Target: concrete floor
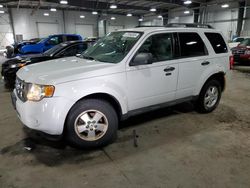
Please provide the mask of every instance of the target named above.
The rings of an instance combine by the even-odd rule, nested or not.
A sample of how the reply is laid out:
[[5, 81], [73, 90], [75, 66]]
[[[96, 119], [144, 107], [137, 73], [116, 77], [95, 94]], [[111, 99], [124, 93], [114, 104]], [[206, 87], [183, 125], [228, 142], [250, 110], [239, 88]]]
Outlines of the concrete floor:
[[[122, 123], [118, 134], [118, 138], [116, 142], [102, 149], [91, 151], [82, 151], [71, 148], [60, 142], [49, 142], [32, 133], [28, 134], [24, 132], [22, 126], [13, 109], [10, 100], [10, 92], [5, 90], [1, 82], [0, 87], [0, 187], [31, 188], [58, 187], [154, 187], [188, 187], [193, 188], [198, 187], [207, 188], [205, 187], [250, 188], [250, 182], [250, 85], [250, 74], [233, 71], [230, 80], [227, 84], [227, 89], [217, 110], [209, 114], [199, 114], [194, 111], [192, 105], [187, 103], [178, 106], [149, 113], [132, 118]], [[133, 146], [133, 129], [138, 133], [138, 148]], [[23, 147], [30, 146], [34, 148], [30, 151]]]

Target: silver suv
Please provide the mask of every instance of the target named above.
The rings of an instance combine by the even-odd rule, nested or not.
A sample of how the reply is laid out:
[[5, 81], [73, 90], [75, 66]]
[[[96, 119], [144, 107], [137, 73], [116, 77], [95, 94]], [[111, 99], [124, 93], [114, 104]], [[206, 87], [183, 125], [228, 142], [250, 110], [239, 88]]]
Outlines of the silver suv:
[[220, 32], [208, 27], [204, 28], [197, 25], [199, 27], [143, 27], [121, 30], [110, 33], [101, 39], [80, 56], [54, 60], [47, 62], [23, 67], [17, 73], [16, 87], [12, 95], [12, 100], [20, 119], [25, 126], [52, 135], [65, 135], [68, 141], [75, 146], [85, 148], [103, 146], [113, 141], [116, 136], [119, 121], [130, 116], [150, 110], [180, 103], [186, 101], [193, 101], [198, 111], [204, 113], [212, 112], [218, 105], [225, 86], [225, 76], [230, 68], [229, 58], [230, 54], [224, 38]]

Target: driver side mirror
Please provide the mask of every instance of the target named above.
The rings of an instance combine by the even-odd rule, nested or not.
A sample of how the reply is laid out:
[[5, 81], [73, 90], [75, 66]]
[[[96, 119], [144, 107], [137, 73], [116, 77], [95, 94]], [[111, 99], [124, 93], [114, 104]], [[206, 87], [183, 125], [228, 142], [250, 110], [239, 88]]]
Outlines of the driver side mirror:
[[140, 53], [136, 54], [136, 55], [130, 63], [130, 66], [134, 66], [143, 65], [152, 64], [153, 62], [153, 57], [151, 53]]

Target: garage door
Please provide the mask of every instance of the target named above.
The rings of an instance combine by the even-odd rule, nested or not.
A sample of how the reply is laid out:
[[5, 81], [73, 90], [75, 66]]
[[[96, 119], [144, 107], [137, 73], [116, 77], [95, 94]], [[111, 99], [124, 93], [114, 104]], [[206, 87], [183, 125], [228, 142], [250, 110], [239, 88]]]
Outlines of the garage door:
[[116, 31], [120, 29], [123, 29], [125, 27], [123, 26], [108, 26], [108, 32], [111, 32]]
[[76, 26], [76, 34], [78, 34], [85, 38], [86, 37], [93, 37], [94, 35], [93, 29], [93, 25], [78, 24], [74, 25]]
[[37, 25], [38, 31], [38, 36], [41, 37], [46, 37], [50, 35], [59, 34], [59, 25], [56, 23], [39, 23], [38, 21]]

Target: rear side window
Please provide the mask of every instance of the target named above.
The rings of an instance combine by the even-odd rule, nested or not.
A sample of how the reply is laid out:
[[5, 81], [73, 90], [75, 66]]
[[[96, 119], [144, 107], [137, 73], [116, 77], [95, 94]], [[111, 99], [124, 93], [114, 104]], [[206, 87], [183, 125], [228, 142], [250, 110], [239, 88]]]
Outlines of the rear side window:
[[228, 51], [226, 44], [222, 36], [220, 35], [222, 34], [216, 33], [205, 33], [206, 36], [210, 42], [216, 54], [225, 53], [229, 52]]
[[181, 57], [189, 57], [202, 56], [207, 55], [207, 50], [205, 45], [198, 33], [193, 33], [189, 32], [191, 33], [179, 33], [180, 49], [180, 53]]
[[78, 36], [75, 36], [71, 35], [73, 36], [67, 36], [67, 41], [74, 41], [79, 40]]

